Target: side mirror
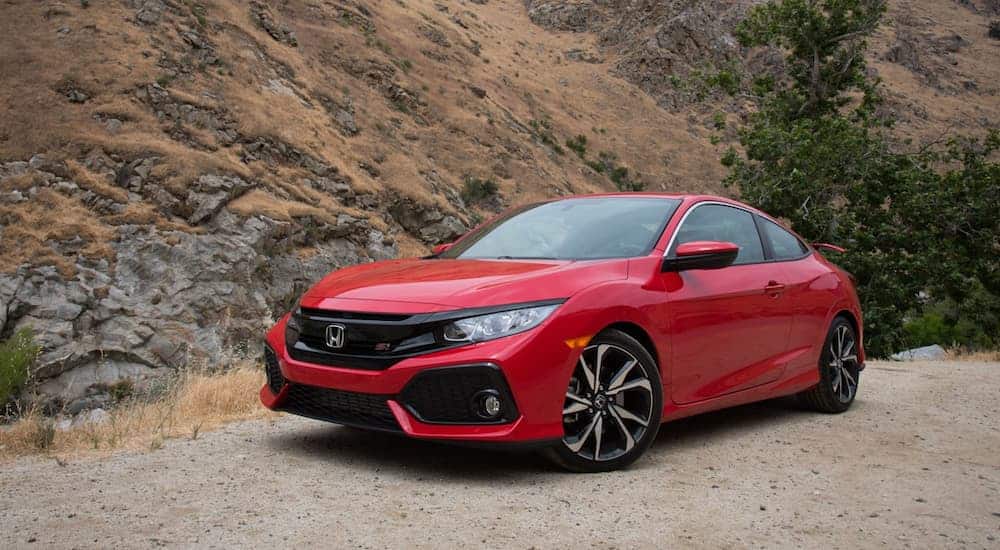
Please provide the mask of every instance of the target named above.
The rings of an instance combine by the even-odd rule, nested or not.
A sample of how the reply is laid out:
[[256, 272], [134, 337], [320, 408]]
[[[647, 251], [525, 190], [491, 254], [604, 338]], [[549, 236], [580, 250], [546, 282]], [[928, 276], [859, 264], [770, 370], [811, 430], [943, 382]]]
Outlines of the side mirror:
[[445, 244], [440, 244], [433, 247], [432, 252], [435, 256], [445, 252], [452, 247], [454, 243], [443, 243]]
[[717, 269], [729, 266], [735, 261], [739, 251], [739, 246], [730, 242], [708, 241], [695, 241], [682, 244], [677, 247], [674, 257], [664, 259], [661, 269], [662, 272], [677, 272], [696, 269]]

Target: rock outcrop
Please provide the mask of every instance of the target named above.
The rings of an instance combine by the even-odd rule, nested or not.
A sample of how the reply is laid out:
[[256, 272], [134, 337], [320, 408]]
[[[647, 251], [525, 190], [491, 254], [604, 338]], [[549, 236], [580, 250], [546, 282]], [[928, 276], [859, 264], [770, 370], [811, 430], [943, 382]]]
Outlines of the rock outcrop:
[[[113, 261], [78, 256], [70, 277], [51, 266], [23, 265], [11, 273], [0, 273], [0, 335], [30, 326], [43, 351], [32, 374], [43, 403], [51, 407], [66, 407], [73, 412], [102, 405], [108, 400], [106, 389], [123, 378], [142, 385], [170, 369], [194, 365], [221, 366], [237, 355], [258, 356], [261, 335], [304, 289], [333, 269], [362, 262], [394, 257], [397, 253], [393, 241], [364, 221], [342, 214], [335, 225], [320, 229], [295, 221], [280, 221], [261, 215], [242, 217], [222, 208], [247, 182], [235, 177], [205, 175], [192, 186], [186, 200], [192, 207], [191, 221], [205, 222], [203, 232], [160, 229], [150, 225], [118, 225], [111, 243]], [[70, 180], [31, 168], [27, 163], [0, 164], [0, 182], [4, 174], [33, 175], [38, 183], [33, 189], [0, 195], [0, 203], [27, 200], [42, 187], [71, 195], [88, 193]], [[299, 254], [301, 246], [310, 246], [310, 254]]]

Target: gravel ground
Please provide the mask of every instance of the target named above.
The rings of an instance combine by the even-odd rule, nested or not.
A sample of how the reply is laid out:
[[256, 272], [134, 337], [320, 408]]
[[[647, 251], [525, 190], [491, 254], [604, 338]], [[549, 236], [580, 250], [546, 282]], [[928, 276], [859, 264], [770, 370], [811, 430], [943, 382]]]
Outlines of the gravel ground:
[[628, 471], [594, 475], [560, 473], [535, 456], [471, 450], [366, 433], [293, 417], [233, 424], [194, 440], [173, 440], [153, 452], [122, 452], [109, 457], [77, 459], [63, 465], [50, 458], [30, 458], [2, 465], [0, 473], [0, 547], [235, 547], [268, 545], [342, 547], [606, 547], [945, 547], [1000, 548], [1000, 404], [1000, 363], [926, 362], [922, 363], [872, 363], [863, 375], [860, 397], [850, 412], [836, 417], [811, 413], [780, 401], [742, 407], [666, 424], [648, 454]]

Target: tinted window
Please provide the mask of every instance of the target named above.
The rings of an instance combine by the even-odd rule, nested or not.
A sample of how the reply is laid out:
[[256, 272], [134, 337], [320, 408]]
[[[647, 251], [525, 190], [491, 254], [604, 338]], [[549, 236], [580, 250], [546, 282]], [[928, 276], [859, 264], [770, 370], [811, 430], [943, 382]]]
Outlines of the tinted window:
[[511, 212], [465, 238], [440, 256], [446, 258], [547, 259], [573, 260], [643, 256], [650, 252], [679, 203], [676, 199], [648, 197], [595, 197], [567, 199], [532, 205]]
[[695, 207], [687, 216], [679, 229], [673, 247], [674, 251], [679, 244], [696, 241], [718, 241], [735, 243], [740, 248], [735, 264], [760, 262], [764, 259], [763, 248], [752, 216], [749, 212], [728, 206], [710, 204]]
[[761, 218], [765, 238], [769, 240], [774, 257], [774, 259], [779, 260], [793, 259], [801, 257], [808, 251], [807, 247], [795, 236], [780, 226], [768, 220]]

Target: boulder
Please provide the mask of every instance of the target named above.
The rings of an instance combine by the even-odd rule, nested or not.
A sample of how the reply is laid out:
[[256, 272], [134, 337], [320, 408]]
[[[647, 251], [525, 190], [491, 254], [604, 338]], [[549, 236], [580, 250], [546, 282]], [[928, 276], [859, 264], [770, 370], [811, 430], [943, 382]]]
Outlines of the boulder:
[[936, 344], [912, 349], [891, 355], [891, 359], [895, 361], [925, 361], [942, 360], [947, 357], [947, 351], [941, 346]]
[[582, 32], [590, 29], [604, 17], [592, 1], [582, 0], [526, 0], [525, 3], [529, 17], [533, 23], [551, 30]]

